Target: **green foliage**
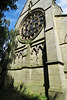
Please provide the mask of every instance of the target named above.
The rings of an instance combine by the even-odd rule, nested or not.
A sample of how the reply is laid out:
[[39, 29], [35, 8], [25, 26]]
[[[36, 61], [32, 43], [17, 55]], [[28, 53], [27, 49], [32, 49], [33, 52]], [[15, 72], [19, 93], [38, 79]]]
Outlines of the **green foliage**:
[[[1, 42], [0, 49], [0, 53], [1, 63], [0, 61], [1, 65], [0, 63], [1, 67], [6, 67], [7, 70], [7, 66], [9, 62], [10, 64], [14, 58], [15, 60], [15, 52], [14, 54], [15, 49], [17, 46], [17, 41], [15, 39], [18, 33], [18, 31], [17, 30], [13, 30], [13, 29], [9, 32], [7, 28], [6, 28], [2, 31], [4, 31], [1, 37], [0, 42]], [[6, 66], [3, 65], [6, 63]], [[3, 37], [3, 35], [4, 35], [4, 36]], [[4, 47], [4, 45], [5, 45], [5, 46]]]
[[15, 5], [16, 1], [19, 1], [17, 0], [0, 0], [0, 17], [1, 19], [4, 15], [4, 11], [7, 11], [11, 9], [12, 10], [13, 10], [17, 9], [17, 5], [16, 4]]
[[[9, 29], [10, 21], [5, 19], [4, 13], [5, 11], [9, 11], [10, 9], [13, 10], [17, 9], [16, 1], [19, 1], [17, 0], [0, 0], [0, 66], [2, 70], [1, 69], [0, 75], [0, 87], [3, 87], [1, 85], [4, 84], [5, 76], [4, 70], [7, 69], [7, 65], [10, 59], [9, 58], [10, 51], [13, 49], [11, 48], [12, 46], [14, 50], [14, 48], [13, 44], [16, 44], [14, 43], [15, 41], [15, 35], [14, 37], [16, 30], [15, 31], [10, 31], [9, 33]], [[14, 32], [14, 35], [13, 33]]]
[[4, 49], [6, 48], [3, 47], [6, 42], [7, 42], [9, 38], [9, 34], [8, 27], [10, 23], [10, 21], [9, 20], [5, 20], [4, 23], [5, 26], [0, 26], [0, 58], [2, 55], [3, 52], [4, 54]]
[[18, 43], [17, 42], [16, 37], [18, 33], [18, 31], [17, 30], [13, 30], [13, 29], [9, 32], [10, 38], [10, 43], [8, 43], [8, 47], [7, 51], [10, 52], [10, 57], [12, 60], [15, 59], [15, 54], [14, 51], [15, 53], [15, 48], [16, 48]]
[[1, 18], [5, 17], [4, 13], [5, 11], [9, 11], [10, 9], [13, 10], [17, 9], [16, 1], [19, 1], [17, 0], [0, 0], [0, 26], [3, 25], [3, 19]]
[[2, 11], [9, 10], [9, 6], [13, 11], [13, 9], [17, 9], [17, 7], [15, 3], [15, 2], [19, 0], [0, 0], [0, 8]]
[[[14, 3], [17, 3], [15, 2], [19, 0], [0, 0], [0, 57], [2, 60], [2, 55], [4, 55], [7, 48], [7, 52], [10, 52], [10, 47], [8, 42], [10, 38], [10, 36], [8, 28], [10, 24], [10, 21], [5, 19], [4, 18], [4, 12], [10, 10], [10, 9], [13, 10], [17, 9], [17, 5]], [[5, 43], [5, 47], [4, 45]], [[9, 49], [9, 50], [8, 51], [8, 49]]]
[[0, 0], [0, 7], [1, 11], [9, 10], [9, 6], [13, 11], [13, 9], [17, 9], [17, 7], [15, 3], [17, 3], [15, 2], [19, 0]]
[[0, 100], [47, 100], [45, 96], [35, 94], [33, 95], [28, 94], [30, 93], [26, 94], [24, 93], [19, 91], [14, 87], [12, 88], [8, 88], [1, 90], [0, 91]]
[[[0, 66], [2, 69], [1, 74], [0, 72], [1, 76], [0, 75], [2, 82], [1, 84], [0, 82], [0, 85], [3, 84], [3, 80], [5, 79], [5, 72], [3, 75], [4, 70], [8, 69], [7, 68], [8, 63], [10, 63], [15, 57], [14, 51], [16, 46], [17, 46], [17, 41], [15, 41], [16, 36], [18, 33], [18, 31], [16, 30], [11, 30], [9, 33], [8, 29], [9, 21], [5, 21], [5, 27], [1, 27], [2, 31], [1, 29], [0, 35], [1, 39], [0, 37], [0, 44], [1, 42], [0, 49], [0, 55], [1, 61], [0, 62]], [[1, 85], [1, 87], [2, 87], [2, 86]]]

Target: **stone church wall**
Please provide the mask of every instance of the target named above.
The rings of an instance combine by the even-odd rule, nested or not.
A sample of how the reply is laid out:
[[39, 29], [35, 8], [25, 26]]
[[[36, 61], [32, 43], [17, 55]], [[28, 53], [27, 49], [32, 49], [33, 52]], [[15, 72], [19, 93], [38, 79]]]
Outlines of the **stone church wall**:
[[[15, 29], [19, 30], [19, 34], [16, 39], [18, 43], [18, 46], [15, 51], [15, 58], [11, 65], [10, 64], [11, 68], [12, 69], [8, 70], [9, 75], [11, 75], [14, 80], [14, 85], [19, 87], [20, 89], [21, 84], [25, 84], [26, 89], [29, 92], [41, 94], [45, 94], [47, 97], [48, 99], [48, 93], [49, 95], [49, 100], [67, 100], [66, 94], [65, 94], [67, 90], [66, 82], [67, 74], [67, 55], [66, 57], [67, 51], [67, 30], [66, 25], [67, 27], [67, 17], [62, 15], [62, 11], [60, 7], [57, 4], [56, 6], [55, 0], [32, 0], [32, 4], [30, 0], [27, 0], [27, 1], [24, 7], [15, 26]], [[30, 25], [32, 28], [32, 29], [30, 29]], [[33, 32], [33, 30], [34, 28], [35, 32]], [[38, 23], [35, 21], [38, 20]], [[29, 8], [30, 5], [30, 10]], [[34, 24], [31, 23], [33, 22]], [[33, 20], [31, 20], [32, 18]], [[32, 21], [34, 20], [34, 22]], [[42, 25], [41, 23], [42, 21]], [[31, 38], [32, 36], [32, 40]], [[42, 15], [39, 15], [40, 14]], [[36, 26], [38, 27], [35, 27]]]
[[[9, 74], [13, 75], [12, 76], [13, 79], [14, 77], [14, 85], [16, 88], [17, 86], [19, 90], [20, 88], [20, 86], [24, 84], [24, 85], [26, 89], [27, 94], [29, 92], [32, 94], [41, 94], [45, 95], [44, 94], [45, 89], [43, 85], [44, 85], [44, 74], [43, 76], [44, 72], [44, 69], [42, 68], [34, 68], [26, 69], [25, 67], [25, 69], [13, 71], [9, 71]], [[41, 92], [41, 90], [42, 90], [42, 91]], [[36, 92], [37, 90], [37, 93]]]
[[57, 26], [56, 26], [58, 34], [59, 39], [59, 43], [61, 50], [62, 55], [64, 64], [64, 71], [66, 79], [66, 84], [67, 82], [67, 54], [66, 56], [67, 52], [67, 14], [63, 14], [65, 15], [57, 15], [56, 18], [56, 22]]

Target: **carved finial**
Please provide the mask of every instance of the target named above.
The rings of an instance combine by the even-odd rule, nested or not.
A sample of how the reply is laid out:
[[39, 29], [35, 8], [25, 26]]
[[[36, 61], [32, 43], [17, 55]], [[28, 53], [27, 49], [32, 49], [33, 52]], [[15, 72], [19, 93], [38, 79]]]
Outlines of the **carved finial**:
[[57, 0], [52, 0], [54, 4], [55, 3], [57, 3], [55, 1]]
[[28, 7], [30, 8], [28, 8], [30, 13], [31, 9], [32, 5], [33, 5], [32, 0], [30, 0]]
[[32, 4], [32, 0], [30, 0], [30, 4], [32, 7], [33, 2]]

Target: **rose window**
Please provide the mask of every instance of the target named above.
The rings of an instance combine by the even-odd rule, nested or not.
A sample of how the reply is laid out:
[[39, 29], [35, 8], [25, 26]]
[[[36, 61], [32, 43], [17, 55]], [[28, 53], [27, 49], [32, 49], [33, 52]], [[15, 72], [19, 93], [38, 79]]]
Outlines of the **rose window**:
[[44, 21], [44, 16], [42, 11], [32, 11], [34, 12], [30, 13], [23, 19], [22, 24], [21, 34], [22, 40], [23, 42], [27, 41], [31, 41], [32, 40], [37, 36], [38, 36], [38, 35], [41, 31], [43, 29]]

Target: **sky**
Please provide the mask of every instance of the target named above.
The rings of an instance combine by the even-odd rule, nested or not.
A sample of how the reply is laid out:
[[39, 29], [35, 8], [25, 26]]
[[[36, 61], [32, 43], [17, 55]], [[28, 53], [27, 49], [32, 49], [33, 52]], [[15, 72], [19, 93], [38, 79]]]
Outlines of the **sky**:
[[[18, 9], [16, 10], [11, 11], [11, 9], [8, 13], [7, 10], [5, 13], [6, 17], [4, 17], [8, 20], [10, 20], [10, 25], [9, 30], [14, 29], [14, 27], [17, 21], [22, 10], [26, 2], [26, 0], [19, 0], [16, 2]], [[64, 14], [66, 14], [67, 12], [67, 0], [56, 0], [56, 3], [60, 6], [62, 7], [63, 13]]]

